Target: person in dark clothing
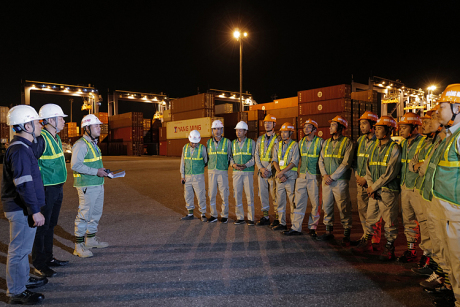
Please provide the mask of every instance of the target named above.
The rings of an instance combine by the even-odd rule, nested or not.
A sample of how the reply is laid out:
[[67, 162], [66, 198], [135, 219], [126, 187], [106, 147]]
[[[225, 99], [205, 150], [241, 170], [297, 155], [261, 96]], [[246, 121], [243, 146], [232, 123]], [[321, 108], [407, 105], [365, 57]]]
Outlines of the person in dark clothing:
[[35, 109], [26, 105], [19, 105], [9, 110], [7, 117], [7, 124], [12, 127], [16, 134], [9, 146], [4, 156], [1, 198], [5, 215], [9, 222], [10, 228], [10, 241], [8, 249], [6, 272], [7, 292], [10, 304], [38, 304], [45, 298], [42, 294], [29, 291], [28, 289], [41, 286], [47, 283], [47, 279], [29, 277], [29, 269], [28, 255], [31, 251], [37, 227], [44, 225], [45, 219], [39, 209], [46, 204], [43, 184], [37, 160], [31, 148], [32, 142], [36, 142], [36, 137], [40, 135], [41, 127], [39, 122], [40, 118]]
[[39, 110], [39, 115], [43, 120], [44, 127], [41, 132], [41, 134], [37, 139], [37, 143], [32, 143], [32, 149], [38, 161], [42, 178], [44, 184], [45, 198], [46, 205], [41, 208], [41, 212], [45, 218], [45, 225], [37, 227], [32, 254], [32, 261], [35, 268], [35, 274], [44, 277], [53, 277], [57, 273], [49, 267], [58, 267], [67, 265], [68, 261], [57, 260], [53, 255], [53, 246], [54, 228], [57, 224], [63, 197], [63, 186], [67, 178], [67, 173], [65, 159], [60, 138], [58, 134], [65, 126], [64, 114], [61, 108], [55, 104], [46, 104]]

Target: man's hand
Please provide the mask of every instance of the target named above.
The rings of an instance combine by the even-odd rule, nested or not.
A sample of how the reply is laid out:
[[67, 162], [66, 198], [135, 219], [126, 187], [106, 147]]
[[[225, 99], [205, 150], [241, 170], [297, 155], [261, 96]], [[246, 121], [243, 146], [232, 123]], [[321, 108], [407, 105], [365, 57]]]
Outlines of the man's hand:
[[413, 166], [415, 167], [413, 167], [415, 172], [418, 172], [423, 163], [421, 162], [418, 163]]
[[[284, 175], [284, 171], [280, 171], [276, 173], [276, 178], [281, 179]], [[283, 180], [282, 182], [284, 182]]]
[[260, 171], [262, 177], [265, 178], [266, 178], [266, 175], [267, 169], [263, 168], [261, 168]]
[[364, 177], [356, 176], [356, 178], [358, 185], [362, 187], [366, 186], [367, 182], [365, 178]]
[[32, 217], [34, 221], [34, 226], [43, 226], [45, 222], [45, 217], [39, 212], [34, 214], [33, 213]]
[[98, 168], [97, 176], [102, 177], [106, 177], [109, 175], [105, 172], [105, 168], [100, 168], [99, 170]]
[[287, 181], [287, 177], [283, 175], [280, 179], [279, 177], [280, 182], [283, 183]]
[[323, 181], [324, 180], [326, 185], [330, 185], [334, 180], [329, 176], [331, 175], [326, 175], [323, 177]]
[[242, 164], [240, 165], [239, 166], [239, 170], [241, 170], [241, 171], [247, 168], [246, 165]]
[[367, 192], [368, 196], [374, 198], [374, 192], [372, 187], [368, 187], [367, 190]]

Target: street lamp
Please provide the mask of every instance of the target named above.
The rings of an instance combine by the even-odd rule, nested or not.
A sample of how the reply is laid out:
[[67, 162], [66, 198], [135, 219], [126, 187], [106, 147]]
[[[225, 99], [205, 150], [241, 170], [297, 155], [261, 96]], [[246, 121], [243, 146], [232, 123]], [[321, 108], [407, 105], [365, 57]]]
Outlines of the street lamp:
[[[436, 86], [434, 85], [431, 86], [427, 88], [428, 92], [428, 99], [430, 104], [429, 107], [431, 110], [432, 106], [432, 101], [433, 91], [436, 90]], [[430, 93], [431, 90], [431, 95]], [[427, 109], [428, 111], [428, 108]]]
[[236, 29], [233, 34], [233, 35], [240, 44], [240, 94], [240, 110], [241, 112], [244, 111], [242, 95], [242, 68], [243, 44], [243, 37], [247, 37], [248, 35], [248, 33], [246, 32], [242, 33], [238, 30], [240, 29]]

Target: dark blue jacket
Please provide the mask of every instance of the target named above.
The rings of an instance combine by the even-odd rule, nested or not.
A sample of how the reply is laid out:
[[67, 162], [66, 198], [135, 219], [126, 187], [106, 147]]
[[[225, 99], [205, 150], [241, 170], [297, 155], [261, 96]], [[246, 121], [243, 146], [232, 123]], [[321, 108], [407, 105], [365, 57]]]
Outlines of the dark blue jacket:
[[45, 199], [44, 188], [38, 164], [37, 158], [35, 157], [31, 147], [31, 142], [26, 139], [16, 135], [13, 139], [4, 156], [3, 167], [3, 175], [1, 191], [1, 198], [4, 212], [23, 211], [25, 215], [31, 215], [40, 212], [40, 208], [45, 205]]

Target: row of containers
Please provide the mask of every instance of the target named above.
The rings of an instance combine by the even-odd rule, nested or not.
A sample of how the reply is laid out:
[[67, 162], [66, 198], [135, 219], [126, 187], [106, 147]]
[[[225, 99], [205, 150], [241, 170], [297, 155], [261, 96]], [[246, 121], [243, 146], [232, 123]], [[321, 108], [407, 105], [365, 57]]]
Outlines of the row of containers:
[[304, 137], [303, 125], [307, 119], [311, 118], [319, 124], [317, 135], [325, 139], [330, 138], [329, 121], [339, 114], [348, 121], [348, 129], [344, 130], [344, 135], [354, 140], [360, 136], [359, 121], [360, 115], [366, 111], [378, 112], [377, 93], [373, 91], [352, 92], [348, 84], [334, 86], [303, 91], [299, 91], [297, 96], [278, 100], [268, 103], [250, 106], [250, 110], [243, 112], [233, 112], [231, 104], [214, 104], [213, 96], [208, 94], [201, 94], [172, 101], [171, 109], [166, 111], [163, 115], [163, 123], [159, 131], [159, 154], [166, 156], [180, 156], [183, 147], [188, 141], [187, 137], [191, 130], [199, 130], [202, 137], [201, 143], [205, 145], [208, 139], [212, 136], [211, 125], [213, 120], [218, 119], [224, 123], [224, 136], [233, 141], [236, 137], [234, 128], [239, 121], [245, 121], [249, 128], [247, 136], [255, 140], [265, 133], [263, 120], [266, 114], [271, 114], [278, 119], [274, 130], [278, 133], [283, 123], [288, 122], [295, 126], [296, 132], [291, 135], [292, 139], [299, 140]]

